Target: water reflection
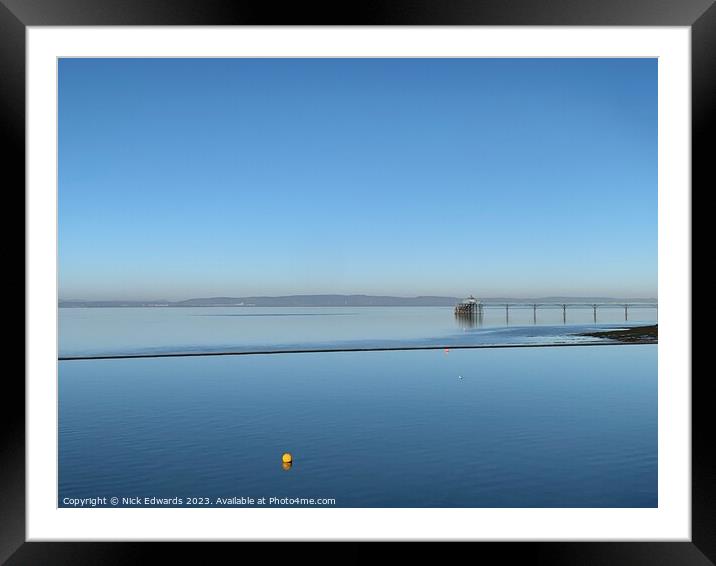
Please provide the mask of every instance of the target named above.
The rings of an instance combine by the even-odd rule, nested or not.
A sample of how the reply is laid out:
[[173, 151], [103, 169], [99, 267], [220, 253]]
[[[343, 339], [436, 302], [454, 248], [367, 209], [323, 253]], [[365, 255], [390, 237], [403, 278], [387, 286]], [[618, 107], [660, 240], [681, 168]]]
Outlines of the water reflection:
[[455, 319], [458, 325], [462, 328], [474, 328], [483, 326], [483, 322], [484, 322], [482, 309], [466, 312], [455, 312]]

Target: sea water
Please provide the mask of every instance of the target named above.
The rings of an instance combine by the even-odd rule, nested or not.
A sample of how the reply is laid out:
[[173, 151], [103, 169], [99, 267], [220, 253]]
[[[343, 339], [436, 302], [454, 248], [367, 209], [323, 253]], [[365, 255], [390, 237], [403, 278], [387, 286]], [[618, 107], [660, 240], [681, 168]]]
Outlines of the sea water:
[[[540, 348], [310, 353], [105, 360], [59, 361], [59, 506], [72, 506], [89, 497], [104, 506], [146, 506], [326, 505], [344, 507], [657, 507], [657, 345], [627, 345]], [[266, 323], [279, 317], [216, 317], [223, 311], [207, 309], [156, 314], [151, 308], [136, 315], [116, 308], [116, 325], [94, 335], [89, 329], [107, 314], [92, 309], [64, 310], [60, 340], [65, 351], [134, 350], [146, 345], [172, 347], [197, 342], [203, 328], [213, 328], [208, 344], [220, 334], [227, 343], [291, 340], [294, 317], [283, 317], [277, 326]], [[383, 336], [420, 337], [433, 314], [405, 310], [400, 321], [386, 322]], [[310, 316], [304, 322], [301, 341], [362, 335], [346, 327], [346, 318], [335, 315], [330, 338]], [[198, 330], [170, 322], [198, 314]], [[285, 470], [280, 457], [285, 451], [293, 454], [293, 465]], [[154, 320], [154, 326], [123, 320], [124, 316]], [[433, 333], [455, 331], [447, 321]], [[86, 316], [90, 327], [84, 329], [77, 318]], [[143, 329], [133, 337], [130, 328]]]
[[592, 308], [567, 308], [566, 317], [561, 307], [541, 307], [535, 312], [530, 305], [511, 305], [509, 310], [499, 307], [487, 308], [481, 321], [456, 319], [451, 307], [245, 307], [59, 308], [59, 356], [78, 356], [233, 351], [325, 349], [469, 345], [573, 343], [595, 339], [579, 336], [583, 332], [656, 323], [655, 308], [629, 308], [626, 318], [622, 307], [599, 307], [595, 322]]

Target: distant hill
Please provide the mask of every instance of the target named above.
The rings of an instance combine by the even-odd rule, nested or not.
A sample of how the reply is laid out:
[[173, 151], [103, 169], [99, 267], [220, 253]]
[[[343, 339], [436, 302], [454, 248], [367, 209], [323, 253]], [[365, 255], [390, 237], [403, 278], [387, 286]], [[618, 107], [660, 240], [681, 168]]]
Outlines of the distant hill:
[[[348, 295], [331, 294], [327, 295], [303, 295], [195, 298], [179, 301], [156, 300], [152, 301], [131, 301], [109, 300], [105, 301], [59, 300], [59, 308], [118, 307], [202, 307], [252, 306], [263, 307], [335, 307], [346, 306], [353, 307], [376, 306], [453, 306], [465, 297], [429, 296], [405, 297], [361, 295]], [[655, 298], [574, 297], [555, 296], [553, 297], [525, 298], [495, 297], [481, 297], [484, 302], [511, 303], [569, 303], [642, 302], [657, 303]]]

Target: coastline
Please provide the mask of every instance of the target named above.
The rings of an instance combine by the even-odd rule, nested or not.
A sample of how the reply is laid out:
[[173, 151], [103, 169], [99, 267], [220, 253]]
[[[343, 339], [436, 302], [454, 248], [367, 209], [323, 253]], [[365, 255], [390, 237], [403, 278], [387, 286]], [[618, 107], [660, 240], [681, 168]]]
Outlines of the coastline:
[[655, 325], [641, 326], [623, 329], [582, 333], [578, 336], [583, 336], [613, 340], [622, 343], [656, 343], [658, 340], [658, 324]]

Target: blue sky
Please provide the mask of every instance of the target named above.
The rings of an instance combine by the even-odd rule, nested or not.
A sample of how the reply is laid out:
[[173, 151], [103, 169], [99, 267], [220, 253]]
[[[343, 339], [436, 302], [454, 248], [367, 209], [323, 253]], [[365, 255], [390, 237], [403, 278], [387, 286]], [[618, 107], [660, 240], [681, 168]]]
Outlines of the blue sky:
[[64, 299], [144, 299], [317, 293], [420, 294], [497, 296], [592, 295], [632, 297], [657, 296], [657, 59], [61, 59], [59, 65], [59, 229], [60, 297]]

